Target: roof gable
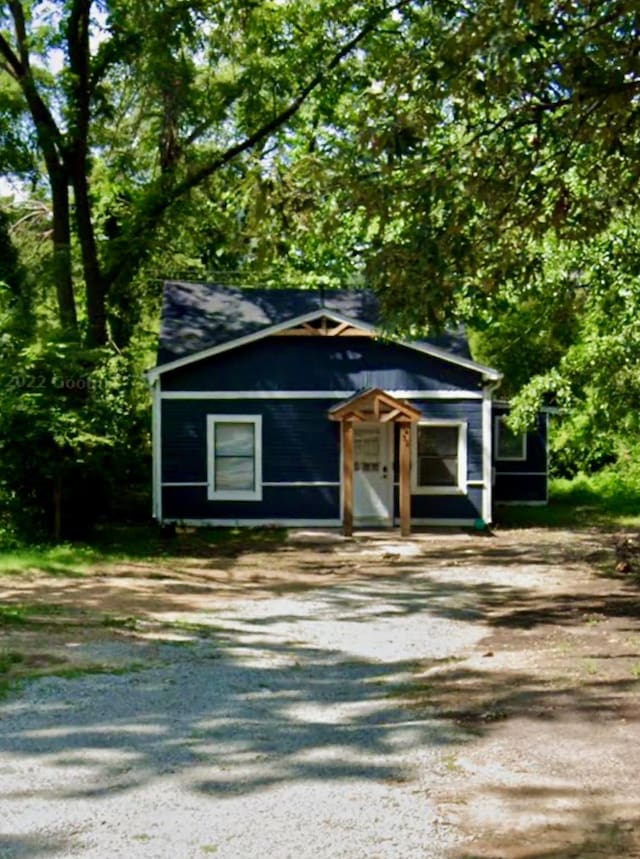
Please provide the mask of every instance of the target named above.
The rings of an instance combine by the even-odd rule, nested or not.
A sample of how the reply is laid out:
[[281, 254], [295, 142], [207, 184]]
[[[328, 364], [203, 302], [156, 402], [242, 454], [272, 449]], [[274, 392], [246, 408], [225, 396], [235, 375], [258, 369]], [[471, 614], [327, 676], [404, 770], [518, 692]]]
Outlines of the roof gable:
[[159, 365], [226, 343], [230, 343], [284, 322], [303, 318], [312, 320], [320, 310], [332, 311], [347, 317], [375, 325], [379, 322], [378, 303], [370, 291], [340, 290], [325, 291], [293, 289], [238, 288], [211, 284], [167, 281], [164, 288], [158, 361]]
[[422, 415], [421, 411], [404, 400], [398, 398], [379, 388], [371, 388], [359, 392], [329, 409], [329, 420], [340, 421], [360, 422], [373, 421], [384, 423], [392, 422], [401, 423], [408, 423], [417, 422]]
[[[336, 323], [355, 327], [376, 334], [379, 320], [378, 303], [374, 293], [364, 290], [337, 290], [317, 291], [294, 289], [244, 289], [207, 284], [170, 281], [165, 284], [157, 366], [147, 373], [151, 382], [163, 373], [324, 317]], [[492, 380], [498, 380], [502, 374], [471, 360], [466, 338], [461, 331], [425, 340], [412, 342], [396, 341], [402, 345], [468, 368]]]

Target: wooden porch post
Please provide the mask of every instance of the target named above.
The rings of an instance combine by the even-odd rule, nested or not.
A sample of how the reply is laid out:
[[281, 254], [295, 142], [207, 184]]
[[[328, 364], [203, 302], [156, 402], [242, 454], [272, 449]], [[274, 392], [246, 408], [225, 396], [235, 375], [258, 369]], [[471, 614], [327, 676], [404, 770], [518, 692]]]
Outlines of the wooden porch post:
[[344, 535], [349, 537], [353, 535], [353, 476], [354, 470], [353, 447], [353, 440], [354, 436], [353, 423], [345, 419], [342, 423], [343, 455], [343, 531]]
[[409, 536], [411, 532], [411, 449], [410, 424], [402, 424], [400, 428], [399, 453], [400, 466], [399, 483], [400, 519], [401, 532], [401, 536]]

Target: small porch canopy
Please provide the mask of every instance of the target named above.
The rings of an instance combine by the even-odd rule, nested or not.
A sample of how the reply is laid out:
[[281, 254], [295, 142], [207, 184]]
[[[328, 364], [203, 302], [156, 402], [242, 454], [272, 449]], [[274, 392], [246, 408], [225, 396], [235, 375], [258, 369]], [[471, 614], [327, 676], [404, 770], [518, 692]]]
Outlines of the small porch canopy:
[[353, 532], [354, 424], [361, 422], [384, 423], [396, 423], [400, 425], [399, 451], [399, 488], [401, 536], [409, 536], [411, 531], [411, 449], [410, 426], [421, 418], [421, 412], [405, 401], [396, 398], [381, 389], [373, 388], [357, 393], [347, 400], [337, 404], [329, 410], [329, 420], [340, 421], [342, 428], [343, 472], [342, 476], [343, 494], [343, 505], [342, 518], [344, 535], [351, 536]]

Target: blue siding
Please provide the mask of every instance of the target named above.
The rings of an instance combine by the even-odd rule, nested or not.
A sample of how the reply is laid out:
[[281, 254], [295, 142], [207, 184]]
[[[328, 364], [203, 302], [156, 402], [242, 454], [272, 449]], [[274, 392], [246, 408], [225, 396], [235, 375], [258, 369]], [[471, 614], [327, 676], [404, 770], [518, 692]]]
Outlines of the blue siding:
[[[417, 401], [412, 399], [412, 405], [417, 405], [426, 420], [452, 420], [464, 422], [467, 426], [467, 481], [483, 480], [482, 461], [482, 400]], [[482, 516], [482, 487], [469, 487], [466, 495], [437, 495], [413, 494], [411, 502], [412, 518], [447, 519], [468, 519], [473, 520]], [[399, 502], [396, 490], [395, 508], [397, 517], [399, 509]], [[396, 462], [395, 480], [398, 481], [398, 471]]]
[[263, 500], [259, 502], [208, 501], [206, 487], [163, 487], [163, 519], [254, 519], [258, 520], [285, 519], [340, 519], [340, 487], [264, 487], [263, 492]]
[[528, 475], [524, 476], [505, 474], [496, 474], [494, 489], [494, 496], [497, 503], [540, 502], [546, 502], [547, 484], [546, 475]]
[[[467, 519], [474, 520], [482, 516], [482, 488], [470, 487], [467, 495], [412, 495], [411, 506], [412, 518], [455, 519]], [[396, 511], [399, 510], [396, 490]]]
[[[467, 423], [467, 480], [483, 480], [482, 465], [482, 400], [451, 400], [437, 401], [415, 400], [411, 399], [411, 404], [419, 408], [426, 420], [452, 420]], [[396, 426], [395, 448], [397, 452], [397, 439], [399, 430]], [[395, 464], [395, 480], [398, 480], [397, 462]]]
[[240, 414], [263, 415], [263, 478], [264, 482], [315, 481], [340, 481], [340, 461], [339, 424], [328, 419], [328, 410], [335, 401], [317, 400], [248, 400], [236, 401], [188, 400], [164, 400], [162, 406], [162, 481], [170, 482], [207, 481], [206, 446], [206, 414]]
[[342, 390], [349, 391], [372, 387], [378, 387], [389, 390], [431, 390], [438, 389], [479, 391], [481, 387], [481, 374], [397, 344], [363, 337], [269, 337], [166, 373], [162, 378], [162, 390], [185, 391], [226, 390], [261, 391], [304, 390]]
[[[264, 482], [340, 482], [340, 425], [327, 419], [332, 400], [201, 400], [176, 399], [162, 401], [162, 479], [164, 483], [207, 482], [206, 420], [207, 414], [238, 414], [261, 415], [263, 420], [262, 451]], [[340, 519], [340, 486], [264, 487], [262, 501], [229, 502], [208, 500], [206, 487], [163, 487], [163, 516], [167, 519], [315, 519]], [[459, 420], [467, 423], [467, 480], [482, 480], [482, 405], [480, 400], [430, 401], [413, 401], [428, 420]], [[413, 516], [417, 518], [474, 519], [481, 515], [482, 503], [481, 488], [471, 487], [467, 496], [437, 496], [415, 495], [412, 499]], [[396, 428], [394, 468], [397, 482], [398, 427]], [[398, 515], [399, 505], [396, 491], [394, 515]]]
[[[494, 492], [494, 503], [509, 502], [545, 502], [547, 498], [547, 474], [548, 470], [547, 453], [547, 423], [545, 413], [539, 413], [537, 420], [537, 426], [527, 433], [526, 460], [497, 460], [494, 437], [493, 459], [495, 471]], [[509, 410], [507, 406], [498, 405], [493, 407], [493, 417], [507, 415]]]

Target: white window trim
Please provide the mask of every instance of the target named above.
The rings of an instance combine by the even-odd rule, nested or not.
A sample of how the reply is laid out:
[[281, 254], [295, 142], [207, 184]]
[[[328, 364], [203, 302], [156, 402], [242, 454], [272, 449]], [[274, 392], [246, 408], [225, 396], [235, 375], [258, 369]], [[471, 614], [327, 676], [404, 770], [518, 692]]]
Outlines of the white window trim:
[[[459, 420], [434, 420], [421, 420], [416, 424], [412, 425], [412, 452], [411, 473], [412, 495], [467, 495], [467, 423]], [[418, 430], [419, 426], [448, 427], [458, 427], [458, 480], [456, 486], [418, 486], [418, 470], [417, 466], [418, 460]]]
[[494, 419], [495, 456], [495, 461], [508, 462], [506, 461], [519, 462], [527, 461], [527, 433], [521, 433], [521, 454], [516, 456], [507, 456], [507, 457], [499, 455], [500, 433], [501, 425], [506, 415], [496, 415]]
[[[262, 501], [262, 416], [258, 415], [232, 414], [208, 414], [207, 419], [207, 490], [208, 500], [245, 501]], [[215, 487], [215, 479], [214, 456], [215, 426], [220, 423], [252, 423], [254, 427], [254, 454], [255, 486], [254, 490], [225, 490], [217, 491]]]

